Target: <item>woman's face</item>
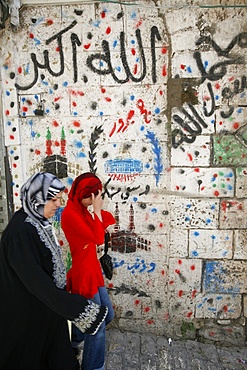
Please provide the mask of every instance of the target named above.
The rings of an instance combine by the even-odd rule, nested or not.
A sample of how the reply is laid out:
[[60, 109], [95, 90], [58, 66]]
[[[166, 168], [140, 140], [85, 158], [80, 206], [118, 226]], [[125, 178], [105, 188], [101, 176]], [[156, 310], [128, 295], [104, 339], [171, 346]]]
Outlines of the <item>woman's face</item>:
[[92, 205], [92, 195], [91, 197], [85, 198], [83, 198], [81, 202], [84, 207], [88, 207], [88, 206]]
[[60, 207], [61, 203], [61, 202], [63, 191], [61, 191], [53, 198], [46, 203], [44, 207], [44, 217], [48, 219], [49, 218], [53, 217], [57, 209]]

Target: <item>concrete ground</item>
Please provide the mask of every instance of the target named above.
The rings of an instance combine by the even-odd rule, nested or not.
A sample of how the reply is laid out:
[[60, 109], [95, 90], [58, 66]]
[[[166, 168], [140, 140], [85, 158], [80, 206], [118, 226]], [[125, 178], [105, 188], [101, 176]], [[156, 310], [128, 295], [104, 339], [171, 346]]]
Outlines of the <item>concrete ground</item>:
[[218, 347], [213, 344], [204, 344], [197, 341], [190, 340], [182, 341], [172, 341], [169, 343], [167, 338], [150, 334], [140, 334], [129, 332], [123, 332], [118, 329], [107, 329], [107, 349], [105, 370], [199, 370], [247, 370], [247, 347], [242, 348], [232, 347]]

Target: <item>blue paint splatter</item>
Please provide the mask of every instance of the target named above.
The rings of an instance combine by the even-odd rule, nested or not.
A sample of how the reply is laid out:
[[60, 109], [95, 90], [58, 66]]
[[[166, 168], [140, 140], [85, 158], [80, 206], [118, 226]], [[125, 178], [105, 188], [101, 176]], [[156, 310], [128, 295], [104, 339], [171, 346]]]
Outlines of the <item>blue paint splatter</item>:
[[163, 170], [163, 167], [161, 155], [162, 151], [161, 152], [161, 147], [157, 138], [156, 138], [154, 133], [150, 131], [147, 131], [146, 138], [148, 138], [150, 141], [152, 145], [153, 152], [155, 156], [154, 159], [154, 167], [156, 182], [156, 186], [158, 185], [160, 178], [160, 176]]
[[194, 236], [199, 236], [201, 234], [197, 231], [195, 231], [194, 234]]
[[195, 250], [193, 251], [192, 252], [192, 256], [196, 257], [200, 254]]

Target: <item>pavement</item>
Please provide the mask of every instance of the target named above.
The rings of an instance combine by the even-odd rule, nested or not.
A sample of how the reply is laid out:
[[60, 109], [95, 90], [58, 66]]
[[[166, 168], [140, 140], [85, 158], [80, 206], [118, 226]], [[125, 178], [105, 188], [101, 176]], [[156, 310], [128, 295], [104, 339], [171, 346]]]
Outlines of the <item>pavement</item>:
[[247, 347], [218, 347], [213, 344], [207, 344], [192, 340], [177, 341], [161, 336], [157, 336], [149, 333], [141, 334], [131, 332], [121, 331], [118, 329], [114, 328], [106, 330], [106, 341], [107, 345], [105, 370], [226, 370], [247, 370]]

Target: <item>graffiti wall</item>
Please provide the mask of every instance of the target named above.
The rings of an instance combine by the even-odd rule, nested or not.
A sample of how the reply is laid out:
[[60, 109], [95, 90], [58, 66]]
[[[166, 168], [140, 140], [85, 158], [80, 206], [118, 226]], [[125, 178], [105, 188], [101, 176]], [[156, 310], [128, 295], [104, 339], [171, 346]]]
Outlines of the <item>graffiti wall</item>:
[[[243, 344], [245, 340], [245, 322], [247, 314], [247, 280], [246, 275], [247, 245], [247, 153], [246, 78], [247, 38], [246, 5], [240, 1], [238, 6], [221, 6], [216, 2], [209, 6], [197, 2], [194, 7], [180, 1], [180, 8], [165, 5], [165, 1], [148, 0], [127, 2], [91, 2], [68, 5], [26, 6], [20, 8], [20, 25], [16, 28], [7, 23], [0, 35], [0, 56], [4, 136], [11, 170], [15, 210], [20, 207], [20, 186], [32, 173], [45, 170], [56, 174], [67, 187], [63, 207], [74, 177], [88, 170], [95, 173], [104, 181], [104, 206], [114, 214], [117, 222], [111, 230], [111, 253], [114, 264], [114, 278], [106, 281], [114, 306], [118, 325], [124, 329], [139, 331], [147, 331], [178, 338], [184, 337]], [[68, 266], [70, 262], [67, 244], [60, 227], [61, 208], [53, 221]]]

